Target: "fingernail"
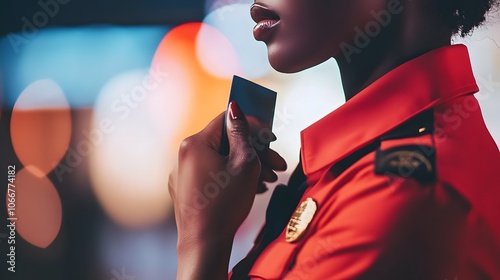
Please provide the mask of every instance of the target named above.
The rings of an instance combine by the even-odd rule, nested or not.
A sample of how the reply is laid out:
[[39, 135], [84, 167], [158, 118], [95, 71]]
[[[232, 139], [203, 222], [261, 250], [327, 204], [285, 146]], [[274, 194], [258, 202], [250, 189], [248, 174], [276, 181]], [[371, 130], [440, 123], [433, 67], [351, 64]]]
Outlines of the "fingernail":
[[232, 120], [240, 120], [244, 118], [244, 115], [240, 108], [235, 101], [231, 101], [229, 105], [229, 113]]

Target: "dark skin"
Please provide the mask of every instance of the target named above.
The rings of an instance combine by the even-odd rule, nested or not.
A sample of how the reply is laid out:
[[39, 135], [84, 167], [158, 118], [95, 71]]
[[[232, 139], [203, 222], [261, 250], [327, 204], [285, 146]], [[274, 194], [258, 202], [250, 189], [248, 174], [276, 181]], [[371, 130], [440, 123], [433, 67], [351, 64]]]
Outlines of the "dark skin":
[[[357, 53], [346, 56], [341, 47], [342, 42], [355, 47], [355, 26], [363, 30], [369, 22], [374, 20], [371, 10], [377, 12], [387, 10], [390, 0], [354, 0], [350, 1], [332, 0], [258, 0], [255, 5], [270, 9], [280, 18], [271, 35], [265, 38], [270, 63], [278, 71], [286, 73], [298, 72], [323, 62], [332, 57], [336, 59], [340, 69], [346, 100], [350, 99], [363, 89], [388, 72], [405, 62], [434, 49], [449, 45], [452, 33], [430, 0], [403, 0], [391, 3], [401, 12], [392, 15], [390, 22]], [[233, 240], [237, 229], [248, 215], [261, 181], [270, 182], [277, 180], [275, 171], [286, 170], [286, 162], [273, 150], [258, 154], [248, 140], [250, 129], [246, 118], [237, 114], [237, 105], [228, 107], [227, 129], [230, 146], [230, 156], [223, 156], [218, 153], [220, 146], [220, 133], [223, 123], [223, 113], [215, 119], [202, 131], [188, 138], [181, 146], [178, 167], [172, 174], [169, 186], [174, 203], [177, 226], [179, 231], [178, 248], [178, 280], [226, 279]], [[209, 174], [224, 171], [231, 173], [236, 170], [228, 182], [202, 209], [192, 209], [194, 193], [199, 193], [214, 180]]]

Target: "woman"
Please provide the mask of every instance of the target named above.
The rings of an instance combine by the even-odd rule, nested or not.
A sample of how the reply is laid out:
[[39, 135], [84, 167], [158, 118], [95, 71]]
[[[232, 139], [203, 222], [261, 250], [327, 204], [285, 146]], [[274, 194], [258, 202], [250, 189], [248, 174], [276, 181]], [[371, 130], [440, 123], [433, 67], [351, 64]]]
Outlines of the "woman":
[[[500, 203], [500, 186], [494, 172], [500, 169], [500, 158], [498, 148], [486, 128], [477, 102], [473, 95], [478, 89], [473, 76], [466, 46], [451, 46], [450, 39], [455, 33], [465, 36], [484, 21], [486, 12], [499, 3], [494, 0], [403, 0], [311, 1], [259, 0], [251, 7], [251, 16], [257, 23], [253, 36], [267, 44], [270, 64], [279, 72], [294, 73], [316, 65], [332, 57], [338, 61], [347, 103], [301, 132], [301, 161], [287, 186], [277, 186], [267, 212], [266, 223], [247, 257], [238, 264], [228, 276], [232, 279], [500, 279]], [[178, 168], [171, 175], [170, 191], [174, 201], [178, 232], [178, 279], [226, 279], [232, 243], [236, 231], [248, 214], [260, 183], [276, 181], [275, 171], [286, 170], [286, 162], [272, 150], [257, 153], [249, 140], [248, 122], [236, 103], [230, 103], [227, 116], [227, 128], [230, 145], [229, 157], [218, 154], [224, 115], [220, 115], [201, 132], [186, 139], [180, 147]], [[215, 182], [219, 188], [203, 207], [194, 207], [196, 194], [206, 192]]]

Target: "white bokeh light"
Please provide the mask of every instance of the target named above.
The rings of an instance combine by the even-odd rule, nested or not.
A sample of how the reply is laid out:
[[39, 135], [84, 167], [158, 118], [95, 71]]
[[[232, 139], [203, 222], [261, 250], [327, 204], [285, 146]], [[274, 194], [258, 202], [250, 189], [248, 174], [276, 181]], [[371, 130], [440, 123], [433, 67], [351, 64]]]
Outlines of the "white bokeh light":
[[66, 109], [69, 108], [69, 104], [61, 87], [54, 81], [50, 79], [41, 79], [32, 83], [27, 87], [23, 91], [16, 101], [15, 108], [17, 110], [49, 109], [58, 109], [62, 108]]
[[154, 225], [164, 220], [168, 214], [171, 205], [167, 185], [171, 163], [168, 151], [169, 140], [167, 135], [158, 130], [152, 119], [147, 102], [152, 92], [144, 89], [144, 81], [149, 80], [149, 74], [144, 70], [136, 70], [119, 75], [112, 79], [104, 86], [96, 103], [93, 119], [92, 132], [101, 134], [102, 138], [94, 144], [94, 151], [90, 157], [90, 176], [95, 194], [106, 212], [113, 220], [122, 225], [130, 227], [141, 227]]
[[236, 51], [238, 58], [239, 65], [246, 78], [256, 78], [264, 76], [273, 71], [268, 61], [267, 54], [267, 49], [264, 43], [256, 41], [253, 36], [253, 28], [255, 25], [250, 16], [250, 4], [234, 4], [222, 6], [208, 14], [203, 21], [205, 23], [214, 27], [227, 37]]
[[335, 61], [332, 59], [316, 67], [291, 75], [274, 75], [258, 80], [258, 82], [277, 91], [278, 95], [273, 127], [273, 131], [279, 139], [270, 146], [276, 150], [287, 160], [288, 166], [288, 171], [292, 171], [298, 163], [300, 146], [300, 132], [307, 127], [320, 119], [341, 105], [345, 102], [343, 91], [338, 79], [339, 72]]
[[207, 24], [202, 24], [196, 40], [196, 51], [199, 62], [203, 69], [213, 75], [220, 78], [232, 78], [233, 75], [244, 75], [238, 63], [238, 56], [230, 41], [219, 31], [215, 28]]

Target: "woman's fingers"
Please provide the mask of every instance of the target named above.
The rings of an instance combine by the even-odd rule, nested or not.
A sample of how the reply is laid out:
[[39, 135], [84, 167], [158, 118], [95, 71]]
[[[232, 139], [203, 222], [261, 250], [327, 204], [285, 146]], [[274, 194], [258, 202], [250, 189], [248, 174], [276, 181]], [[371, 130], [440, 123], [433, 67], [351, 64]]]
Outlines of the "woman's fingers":
[[257, 188], [257, 194], [261, 194], [266, 192], [268, 189], [266, 185], [264, 184], [266, 183], [260, 182]]
[[284, 158], [280, 156], [277, 152], [269, 148], [267, 158], [267, 162], [269, 166], [272, 170], [279, 171], [286, 171], [287, 167], [287, 164]]
[[282, 157], [275, 151], [271, 149], [265, 149], [267, 150], [259, 154], [259, 156], [262, 166], [263, 169], [268, 169], [278, 171], [286, 171], [287, 167], [287, 164], [283, 157]]
[[276, 182], [278, 178], [277, 174], [271, 169], [267, 168], [263, 168], [261, 171], [260, 180], [266, 182], [273, 183], [271, 182]]
[[245, 116], [236, 102], [230, 102], [229, 109], [226, 119], [228, 140], [230, 149], [229, 150], [229, 162], [234, 169], [238, 170], [242, 168], [254, 170], [258, 172], [260, 168], [260, 164], [257, 152], [255, 150], [252, 144], [250, 128]]
[[[253, 161], [252, 158], [256, 159], [257, 154], [263, 167], [260, 171], [259, 182], [257, 188], [257, 193], [261, 193], [266, 192], [267, 188], [264, 182], [271, 183], [278, 181], [278, 176], [275, 171], [285, 171], [287, 167], [286, 161], [275, 151], [268, 148], [255, 151], [252, 145], [250, 131], [247, 120], [239, 108], [237, 104], [230, 104], [227, 116], [228, 134], [229, 141], [232, 148], [233, 153], [229, 155], [232, 167], [242, 167]], [[220, 149], [221, 134], [223, 122], [224, 112], [217, 117], [204, 129], [196, 136], [198, 138], [215, 151]], [[268, 142], [274, 142], [277, 138], [271, 131], [271, 136], [267, 138]], [[262, 143], [258, 142], [258, 146], [262, 147]]]
[[278, 181], [278, 176], [275, 171], [286, 171], [287, 167], [286, 161], [275, 151], [267, 148], [266, 152], [259, 154], [262, 167], [260, 177], [260, 182], [267, 182], [272, 183]]
[[[189, 236], [186, 240], [178, 241], [190, 243], [193, 239], [205, 240], [212, 237], [216, 239], [225, 236], [231, 240], [237, 230], [248, 214], [253, 204], [258, 187], [261, 183], [260, 177], [261, 171], [259, 158], [252, 144], [251, 133], [246, 117], [235, 102], [230, 103], [226, 116], [226, 129], [230, 148], [228, 157], [219, 153], [224, 119], [224, 114], [221, 114], [200, 132], [185, 139], [179, 149], [178, 167], [176, 172], [170, 176], [169, 185], [169, 190], [173, 199], [176, 217], [176, 221], [179, 231], [179, 236]], [[219, 221], [224, 221], [222, 227]]]

